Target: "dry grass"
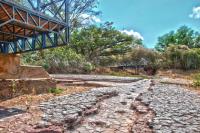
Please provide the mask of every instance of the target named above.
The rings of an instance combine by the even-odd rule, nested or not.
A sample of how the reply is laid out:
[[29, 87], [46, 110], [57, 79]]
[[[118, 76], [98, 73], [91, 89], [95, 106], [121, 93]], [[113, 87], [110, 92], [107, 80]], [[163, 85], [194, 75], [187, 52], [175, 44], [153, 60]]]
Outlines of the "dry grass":
[[[159, 70], [157, 76], [166, 77], [173, 79], [173, 82], [176, 82], [177, 79], [179, 82], [183, 82], [183, 84], [180, 84], [186, 87], [185, 88], [198, 93], [200, 94], [200, 86], [194, 86], [194, 82], [195, 78], [197, 75], [198, 74], [200, 73], [200, 70], [194, 70], [186, 71], [173, 69], [171, 70]], [[178, 83], [177, 83], [177, 84], [181, 85]], [[167, 83], [169, 83], [168, 81]]]
[[96, 69], [92, 74], [108, 75], [114, 76], [127, 77], [138, 77], [143, 78], [147, 78], [149, 77], [141, 73], [145, 73], [140, 70], [139, 73], [141, 74], [137, 74], [135, 70], [133, 69], [127, 69], [123, 70], [117, 69], [113, 70], [109, 68], [103, 67], [99, 67], [101, 68], [96, 68]]
[[182, 79], [193, 80], [193, 79], [195, 75], [195, 74], [200, 73], [200, 70], [194, 70], [186, 71], [174, 69], [170, 69], [168, 70], [160, 70], [157, 72], [157, 76], [162, 76], [172, 78], [178, 78]]

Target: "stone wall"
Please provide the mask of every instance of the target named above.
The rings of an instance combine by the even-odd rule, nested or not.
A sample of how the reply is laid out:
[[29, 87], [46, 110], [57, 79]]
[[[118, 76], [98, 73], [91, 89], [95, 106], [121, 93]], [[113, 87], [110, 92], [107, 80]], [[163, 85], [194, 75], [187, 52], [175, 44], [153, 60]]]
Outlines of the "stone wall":
[[40, 79], [39, 78], [35, 79], [15, 79], [17, 80], [10, 79], [4, 80], [0, 80], [0, 100], [3, 100], [16, 97], [21, 95], [28, 94], [38, 94], [47, 93], [50, 88], [56, 88], [56, 81], [53, 80], [48, 78], [44, 78]]

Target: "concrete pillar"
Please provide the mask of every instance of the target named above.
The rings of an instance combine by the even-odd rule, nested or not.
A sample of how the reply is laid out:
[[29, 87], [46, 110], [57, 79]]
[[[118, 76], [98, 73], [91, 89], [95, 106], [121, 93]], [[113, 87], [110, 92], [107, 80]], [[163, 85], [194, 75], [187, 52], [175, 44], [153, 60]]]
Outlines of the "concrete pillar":
[[16, 78], [16, 75], [18, 75], [18, 71], [20, 66], [20, 55], [16, 54], [0, 54], [0, 79]]

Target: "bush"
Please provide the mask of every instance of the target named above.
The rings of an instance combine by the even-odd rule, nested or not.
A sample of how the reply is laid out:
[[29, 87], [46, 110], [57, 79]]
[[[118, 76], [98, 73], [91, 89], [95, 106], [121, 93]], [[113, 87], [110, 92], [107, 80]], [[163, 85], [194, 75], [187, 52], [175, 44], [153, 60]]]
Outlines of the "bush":
[[195, 87], [199, 87], [200, 85], [200, 74], [197, 74], [193, 76], [193, 86]]
[[50, 93], [55, 94], [61, 94], [63, 91], [63, 89], [57, 88], [51, 88], [47, 91]]
[[88, 62], [84, 59], [86, 58], [80, 54], [78, 54], [73, 50], [71, 48], [65, 47], [61, 47], [59, 48], [52, 49], [36, 52], [26, 53], [22, 55], [22, 63], [24, 64], [33, 65], [37, 65], [42, 66], [50, 73], [81, 73], [86, 71], [84, 70], [83, 70], [85, 63], [87, 63]]
[[194, 81], [193, 82], [193, 86], [195, 87], [199, 87], [200, 85], [200, 80], [196, 80]]
[[91, 71], [95, 69], [95, 66], [89, 62], [86, 62], [83, 67], [83, 69], [86, 73], [90, 73]]
[[162, 54], [163, 58], [162, 62], [160, 62], [161, 66], [164, 68], [181, 69], [186, 70], [199, 69], [200, 67], [200, 49], [195, 49], [197, 48], [191, 49], [184, 45], [180, 45], [176, 46], [177, 45], [172, 45], [168, 47], [166, 51]]
[[156, 51], [149, 49], [139, 46], [139, 47], [134, 48], [130, 53], [126, 54], [126, 56], [122, 59], [121, 63], [126, 66], [147, 66], [151, 67], [155, 69], [157, 69], [159, 64], [158, 63], [160, 57], [158, 53]]

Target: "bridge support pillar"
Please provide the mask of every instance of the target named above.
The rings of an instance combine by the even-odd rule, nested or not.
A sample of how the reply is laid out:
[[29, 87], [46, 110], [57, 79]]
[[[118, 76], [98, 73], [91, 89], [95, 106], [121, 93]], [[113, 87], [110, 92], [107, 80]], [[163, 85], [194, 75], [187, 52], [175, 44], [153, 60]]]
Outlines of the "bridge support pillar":
[[56, 81], [50, 77], [50, 76], [42, 67], [38, 66], [24, 66], [20, 65], [20, 55], [12, 54], [0, 54], [0, 101], [16, 97], [21, 95], [28, 94], [39, 94], [46, 93], [48, 92], [50, 88], [56, 88]]
[[0, 79], [7, 79], [12, 78], [16, 76], [20, 67], [20, 55], [16, 54], [0, 54]]

